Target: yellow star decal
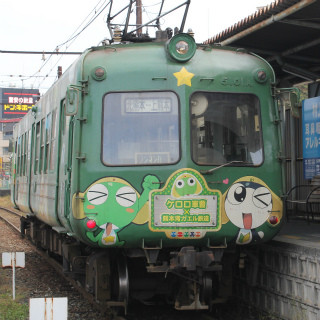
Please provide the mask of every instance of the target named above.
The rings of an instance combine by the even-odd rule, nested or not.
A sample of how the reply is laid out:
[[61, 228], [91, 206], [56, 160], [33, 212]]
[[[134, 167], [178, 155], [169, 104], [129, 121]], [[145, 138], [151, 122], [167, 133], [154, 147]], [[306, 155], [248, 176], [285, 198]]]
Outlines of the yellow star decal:
[[184, 67], [182, 67], [180, 71], [172, 74], [177, 78], [177, 86], [180, 86], [184, 84], [190, 86], [191, 88], [191, 80], [194, 76], [194, 74], [187, 71], [188, 70]]

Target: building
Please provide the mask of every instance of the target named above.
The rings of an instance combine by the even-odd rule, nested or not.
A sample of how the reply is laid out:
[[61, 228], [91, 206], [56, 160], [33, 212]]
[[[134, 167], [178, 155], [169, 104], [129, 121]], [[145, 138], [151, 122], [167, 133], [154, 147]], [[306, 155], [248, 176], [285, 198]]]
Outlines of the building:
[[15, 124], [19, 122], [22, 118], [34, 105], [39, 98], [39, 90], [35, 89], [9, 88], [0, 88], [0, 159], [0, 189], [9, 189], [11, 169], [10, 171], [11, 154], [12, 150], [11, 141], [13, 134], [13, 128]]

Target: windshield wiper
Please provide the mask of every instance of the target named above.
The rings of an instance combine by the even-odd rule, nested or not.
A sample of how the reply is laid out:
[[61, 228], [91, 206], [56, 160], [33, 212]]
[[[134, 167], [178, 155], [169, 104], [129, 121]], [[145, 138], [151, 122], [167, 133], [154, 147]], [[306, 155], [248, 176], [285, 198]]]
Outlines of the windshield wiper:
[[235, 161], [228, 162], [219, 166], [208, 170], [202, 171], [199, 172], [202, 174], [209, 174], [213, 172], [214, 171], [226, 166], [236, 163], [248, 163], [243, 161], [233, 160]]

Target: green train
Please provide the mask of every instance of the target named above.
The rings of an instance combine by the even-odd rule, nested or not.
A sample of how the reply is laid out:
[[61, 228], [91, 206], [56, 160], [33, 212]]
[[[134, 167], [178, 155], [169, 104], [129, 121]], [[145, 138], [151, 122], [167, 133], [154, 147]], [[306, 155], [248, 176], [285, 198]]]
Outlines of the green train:
[[281, 148], [279, 109], [275, 96], [275, 75], [269, 64], [261, 58], [244, 50], [210, 45], [197, 45], [191, 33], [177, 33], [172, 38], [169, 31], [161, 31], [154, 41], [132, 42], [124, 43], [116, 39], [112, 43], [90, 48], [81, 55], [14, 129], [14, 143], [12, 200], [16, 207], [29, 215], [22, 222], [22, 232], [28, 234], [34, 242], [62, 258], [64, 271], [78, 275], [89, 292], [106, 305], [127, 307], [128, 301], [133, 298], [144, 301], [163, 295], [179, 309], [207, 309], [223, 295], [224, 270], [229, 270], [235, 259], [236, 249], [270, 240], [278, 233], [283, 220], [282, 197], [283, 191], [283, 171], [279, 155]]

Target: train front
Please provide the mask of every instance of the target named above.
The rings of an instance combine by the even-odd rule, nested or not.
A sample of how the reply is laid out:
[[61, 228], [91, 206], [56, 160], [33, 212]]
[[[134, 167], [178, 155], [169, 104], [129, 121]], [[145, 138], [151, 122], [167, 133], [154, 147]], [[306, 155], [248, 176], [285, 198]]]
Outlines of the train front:
[[176, 308], [194, 308], [194, 301], [198, 302], [198, 308], [210, 305], [213, 278], [212, 274], [221, 271], [224, 260], [224, 252], [235, 245], [250, 245], [272, 239], [278, 231], [282, 220], [282, 204], [280, 198], [282, 190], [281, 165], [278, 159], [280, 143], [277, 108], [272, 97], [272, 86], [275, 80], [273, 72], [269, 65], [260, 58], [240, 50], [196, 45], [192, 36], [188, 34], [177, 34], [165, 43], [161, 42], [134, 44], [122, 44], [93, 48], [84, 57], [82, 75], [84, 89], [74, 126], [73, 149], [71, 188], [72, 214], [70, 221], [74, 234], [84, 243], [91, 247], [102, 248], [119, 248], [129, 260], [135, 258], [144, 260], [149, 273], [164, 275], [168, 273], [177, 274], [187, 282], [200, 284], [204, 298], [195, 298], [193, 302], [177, 299]]

